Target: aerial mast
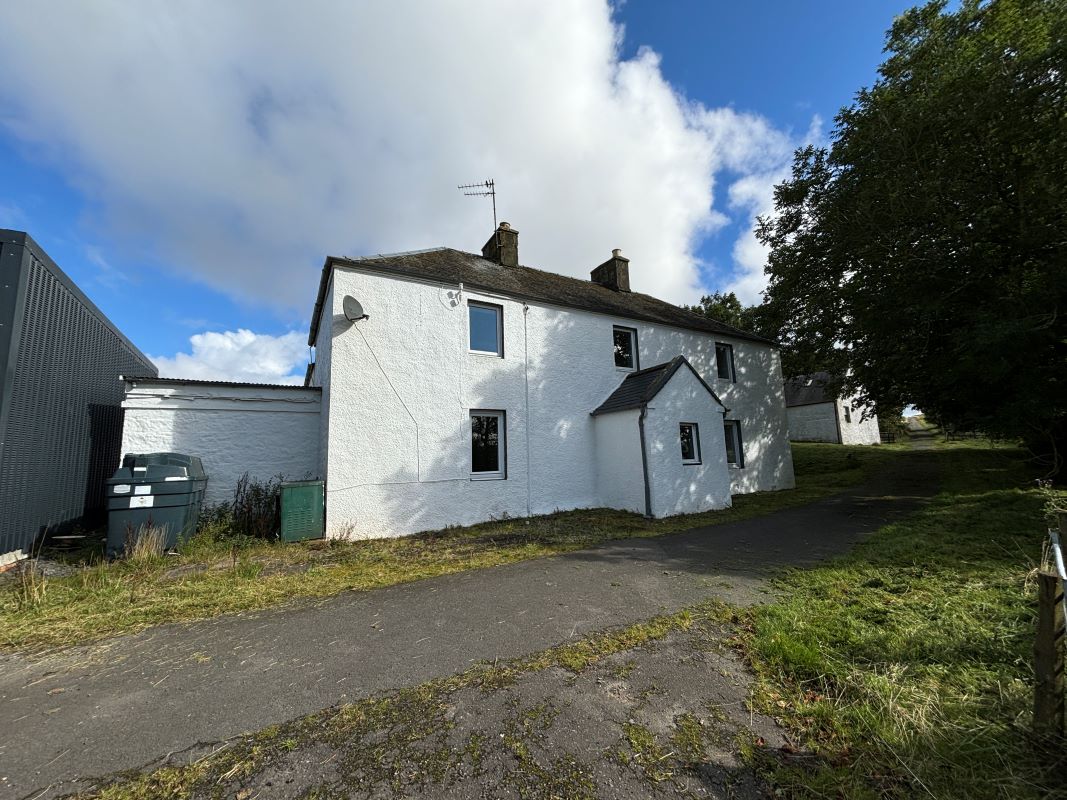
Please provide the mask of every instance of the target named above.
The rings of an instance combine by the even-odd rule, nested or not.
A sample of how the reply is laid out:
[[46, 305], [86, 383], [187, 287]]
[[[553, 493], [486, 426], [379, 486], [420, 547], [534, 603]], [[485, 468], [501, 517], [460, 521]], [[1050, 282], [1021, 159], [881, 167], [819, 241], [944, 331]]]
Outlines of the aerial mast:
[[465, 196], [484, 197], [490, 197], [492, 201], [493, 219], [494, 230], [498, 227], [497, 218], [495, 183], [494, 179], [488, 179], [483, 182], [463, 185], [458, 186]]

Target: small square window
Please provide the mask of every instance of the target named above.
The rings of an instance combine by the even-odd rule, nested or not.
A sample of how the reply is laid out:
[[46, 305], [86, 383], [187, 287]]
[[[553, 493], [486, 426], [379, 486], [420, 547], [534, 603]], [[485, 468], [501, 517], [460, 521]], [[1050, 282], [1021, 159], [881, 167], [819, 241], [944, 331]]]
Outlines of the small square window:
[[728, 464], [737, 467], [744, 467], [744, 456], [741, 436], [740, 423], [735, 420], [724, 420], [725, 444]]
[[502, 325], [503, 307], [495, 305], [470, 301], [468, 305], [469, 323], [469, 347], [471, 352], [475, 353], [493, 355], [503, 357], [503, 329]]
[[697, 464], [701, 464], [698, 425], [695, 423], [680, 423], [680, 439], [682, 462], [689, 465]]
[[736, 379], [735, 374], [732, 345], [724, 343], [715, 343], [715, 349], [717, 372], [718, 378], [734, 382]]
[[506, 479], [506, 438], [505, 411], [470, 411], [471, 427], [471, 479]]
[[634, 370], [638, 369], [637, 342], [637, 333], [636, 329], [619, 326], [613, 326], [613, 338], [614, 358], [616, 367], [621, 369]]

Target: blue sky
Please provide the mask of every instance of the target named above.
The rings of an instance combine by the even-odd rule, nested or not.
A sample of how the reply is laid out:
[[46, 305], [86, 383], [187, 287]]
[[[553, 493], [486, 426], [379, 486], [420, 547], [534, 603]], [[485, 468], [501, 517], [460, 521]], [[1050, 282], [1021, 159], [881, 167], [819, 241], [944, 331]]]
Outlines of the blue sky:
[[285, 3], [264, 14], [264, 4], [126, 4], [102, 1], [50, 10], [18, 3], [0, 10], [0, 25], [21, 43], [0, 53], [0, 226], [27, 230], [123, 331], [170, 374], [272, 380], [303, 374], [308, 317], [323, 256], [413, 249], [441, 244], [477, 251], [492, 227], [487, 204], [458, 196], [454, 184], [493, 176], [499, 181], [501, 216], [519, 229], [523, 263], [583, 276], [618, 245], [632, 258], [636, 287], [679, 303], [722, 288], [758, 297], [761, 256], [749, 232], [796, 145], [826, 137], [837, 109], [874, 79], [887, 27], [910, 4], [886, 0], [747, 3], [629, 0], [614, 10], [602, 3], [518, 3], [504, 16], [492, 4], [462, 3], [413, 18], [403, 4], [309, 4], [310, 12], [288, 19]]

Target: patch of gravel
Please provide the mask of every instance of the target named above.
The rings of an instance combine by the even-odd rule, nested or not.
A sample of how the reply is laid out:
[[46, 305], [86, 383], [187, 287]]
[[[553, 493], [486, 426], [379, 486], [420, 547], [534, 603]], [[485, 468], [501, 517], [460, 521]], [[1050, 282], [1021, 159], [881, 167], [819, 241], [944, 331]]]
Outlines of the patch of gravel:
[[213, 776], [193, 789], [193, 797], [350, 798], [635, 798], [639, 797], [762, 798], [770, 794], [741, 755], [744, 750], [779, 749], [787, 742], [773, 719], [751, 712], [746, 704], [752, 679], [738, 655], [727, 645], [728, 629], [703, 620], [690, 628], [637, 648], [611, 655], [577, 674], [559, 667], [524, 673], [499, 685], [423, 691], [415, 689], [342, 708], [259, 735], [260, 755], [232, 775]]
[[[79, 569], [78, 565], [43, 557], [35, 559], [35, 568], [38, 574], [45, 578], [65, 577], [75, 573]], [[29, 569], [31, 561], [28, 559], [14, 563], [0, 573], [0, 583], [6, 583], [15, 582], [19, 580], [23, 570]]]

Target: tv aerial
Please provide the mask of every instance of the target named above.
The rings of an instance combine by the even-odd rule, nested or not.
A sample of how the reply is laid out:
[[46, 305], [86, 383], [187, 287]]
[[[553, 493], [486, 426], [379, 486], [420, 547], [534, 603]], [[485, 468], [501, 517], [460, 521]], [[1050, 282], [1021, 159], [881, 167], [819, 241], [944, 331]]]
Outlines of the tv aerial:
[[463, 191], [464, 196], [477, 197], [490, 197], [492, 200], [493, 218], [494, 231], [497, 225], [495, 181], [492, 179], [488, 179], [483, 182], [460, 185], [457, 188]]

